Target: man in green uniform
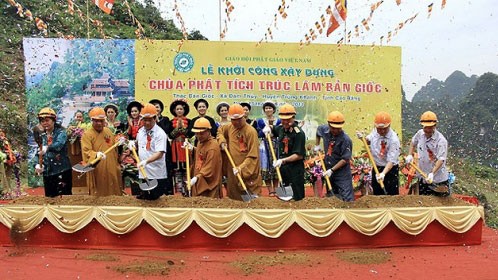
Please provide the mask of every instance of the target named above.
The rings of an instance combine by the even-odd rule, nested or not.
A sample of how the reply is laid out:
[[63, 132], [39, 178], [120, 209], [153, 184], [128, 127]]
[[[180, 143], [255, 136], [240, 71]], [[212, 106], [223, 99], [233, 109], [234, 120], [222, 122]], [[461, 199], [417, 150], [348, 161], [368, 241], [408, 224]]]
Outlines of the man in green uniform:
[[[305, 170], [304, 166], [305, 148], [305, 133], [300, 129], [295, 121], [296, 110], [291, 104], [284, 104], [279, 109], [279, 117], [281, 120], [281, 125], [274, 127], [273, 133], [278, 139], [279, 158], [272, 163], [275, 168], [280, 167], [283, 183], [284, 186], [291, 185], [293, 192], [293, 200], [298, 201], [305, 197], [304, 182], [304, 174]], [[271, 132], [269, 127], [265, 127], [263, 132], [266, 133]]]

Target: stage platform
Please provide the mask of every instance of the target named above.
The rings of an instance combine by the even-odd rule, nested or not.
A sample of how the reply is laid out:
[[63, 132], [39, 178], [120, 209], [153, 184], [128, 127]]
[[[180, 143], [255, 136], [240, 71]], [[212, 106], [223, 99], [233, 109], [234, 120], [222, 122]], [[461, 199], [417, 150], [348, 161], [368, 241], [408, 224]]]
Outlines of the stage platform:
[[[314, 209], [310, 210], [280, 209], [228, 209], [194, 208], [152, 208], [109, 206], [84, 206], [46, 205], [42, 206], [3, 204], [0, 208], [0, 246], [14, 246], [13, 239], [22, 245], [60, 248], [109, 249], [208, 250], [281, 250], [351, 248], [366, 248], [404, 246], [473, 245], [481, 244], [484, 215], [483, 207], [474, 205], [464, 206], [361, 209]], [[10, 232], [12, 226], [16, 231]]]

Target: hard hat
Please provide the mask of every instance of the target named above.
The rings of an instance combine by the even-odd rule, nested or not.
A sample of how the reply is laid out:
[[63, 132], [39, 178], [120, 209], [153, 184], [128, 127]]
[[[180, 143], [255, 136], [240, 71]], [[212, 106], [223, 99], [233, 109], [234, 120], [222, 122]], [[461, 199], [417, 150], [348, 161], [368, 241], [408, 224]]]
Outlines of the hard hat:
[[93, 107], [89, 112], [89, 117], [92, 119], [104, 120], [106, 119], [106, 115], [104, 109], [100, 107]]
[[279, 108], [279, 118], [282, 119], [289, 119], [295, 116], [296, 115], [296, 111], [294, 107], [290, 104], [286, 103]]
[[382, 112], [378, 112], [375, 116], [374, 124], [376, 128], [386, 128], [390, 126], [391, 122], [391, 117], [388, 112], [380, 111]]
[[430, 126], [435, 126], [437, 122], [437, 117], [435, 113], [431, 111], [427, 111], [422, 114], [420, 119], [420, 123], [423, 127]]
[[334, 111], [330, 113], [329, 113], [327, 117], [327, 120], [330, 126], [336, 128], [341, 128], [344, 126], [345, 120], [344, 115], [338, 111]]
[[201, 132], [212, 128], [210, 123], [209, 120], [203, 117], [199, 118], [194, 122], [194, 123], [193, 127], [191, 131], [194, 132]]
[[54, 110], [48, 107], [45, 107], [40, 110], [38, 114], [38, 118], [44, 118], [49, 117], [54, 119], [55, 121], [56, 117], [56, 114]]
[[152, 103], [148, 103], [141, 109], [140, 116], [143, 118], [154, 118], [157, 114], [157, 110], [155, 106], [156, 105], [150, 104]]
[[239, 119], [245, 116], [245, 112], [243, 108], [240, 104], [234, 104], [232, 105], [231, 105], [228, 112], [230, 119]]

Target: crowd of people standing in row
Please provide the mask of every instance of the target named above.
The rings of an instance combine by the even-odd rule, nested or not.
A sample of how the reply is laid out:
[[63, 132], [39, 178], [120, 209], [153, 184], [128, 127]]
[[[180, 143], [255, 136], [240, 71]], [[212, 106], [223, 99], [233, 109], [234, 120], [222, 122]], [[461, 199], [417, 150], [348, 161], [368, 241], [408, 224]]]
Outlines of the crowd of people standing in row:
[[[305, 198], [305, 134], [296, 121], [296, 110], [291, 104], [285, 104], [277, 108], [273, 101], [265, 101], [262, 106], [264, 117], [256, 120], [250, 119], [251, 104], [244, 102], [237, 104], [219, 103], [216, 108], [218, 120], [206, 115], [209, 104], [206, 99], [198, 99], [193, 104], [198, 115], [189, 119], [190, 107], [186, 100], [180, 99], [174, 100], [168, 108], [173, 118], [163, 117], [164, 105], [160, 100], [154, 99], [145, 105], [135, 100], [127, 105], [127, 123], [122, 123], [116, 118], [119, 113], [118, 107], [112, 103], [103, 107], [94, 107], [88, 113], [91, 123], [81, 137], [82, 162], [90, 168], [86, 177], [89, 194], [97, 196], [122, 195], [124, 186], [122, 166], [129, 163], [138, 169], [132, 193], [140, 199], [154, 200], [163, 195], [172, 195], [179, 192], [186, 195], [220, 198], [225, 193], [230, 199], [243, 200], [244, 192], [256, 197], [262, 195], [263, 184], [267, 187], [269, 196], [278, 196], [278, 188], [292, 187], [292, 199], [297, 201]], [[352, 140], [343, 130], [347, 120], [341, 112], [334, 111], [327, 114], [327, 123], [317, 128], [314, 152], [321, 155], [320, 160], [323, 164], [322, 176], [331, 182], [326, 195], [335, 196], [345, 201], [354, 201], [352, 177], [350, 165], [353, 147]], [[72, 195], [71, 169], [67, 153], [68, 147], [66, 130], [57, 124], [55, 110], [43, 107], [38, 114], [40, 131], [39, 162], [35, 167], [37, 173], [43, 175], [46, 196]], [[420, 122], [423, 128], [413, 136], [405, 163], [410, 164], [415, 160], [419, 169], [420, 185], [420, 194], [448, 195], [448, 191], [437, 192], [433, 186], [447, 186], [448, 174], [446, 169], [447, 141], [437, 129], [437, 115], [427, 110], [421, 117]], [[391, 116], [385, 112], [380, 112], [375, 115], [373, 130], [369, 133], [356, 131], [356, 136], [367, 143], [375, 167], [372, 171], [372, 186], [374, 195], [399, 195], [399, 161], [401, 148], [399, 138], [391, 126]], [[79, 111], [75, 117], [81, 124], [83, 115]]]

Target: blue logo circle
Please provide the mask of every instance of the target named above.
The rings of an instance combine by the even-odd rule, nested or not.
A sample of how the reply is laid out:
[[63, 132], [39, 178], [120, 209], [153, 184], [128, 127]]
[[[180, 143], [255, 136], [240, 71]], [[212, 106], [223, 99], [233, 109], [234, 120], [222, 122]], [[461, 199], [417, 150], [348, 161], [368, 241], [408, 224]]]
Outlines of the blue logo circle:
[[188, 53], [184, 52], [180, 52], [175, 56], [174, 61], [174, 65], [175, 69], [181, 72], [188, 72], [192, 70], [194, 63], [194, 61], [192, 55]]

